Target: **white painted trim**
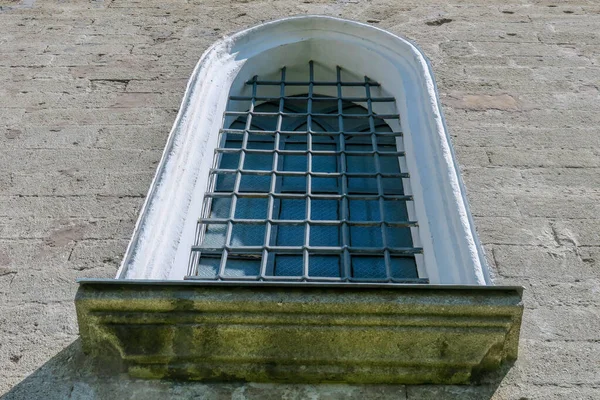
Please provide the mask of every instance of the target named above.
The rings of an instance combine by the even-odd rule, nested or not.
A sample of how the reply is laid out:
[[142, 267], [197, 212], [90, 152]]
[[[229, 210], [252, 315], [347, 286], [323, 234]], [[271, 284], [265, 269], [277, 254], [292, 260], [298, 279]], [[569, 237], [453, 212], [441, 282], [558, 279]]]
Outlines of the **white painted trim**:
[[425, 251], [424, 262], [431, 283], [489, 285], [491, 281], [469, 210], [463, 185], [443, 117], [431, 68], [421, 50], [405, 39], [369, 25], [325, 16], [299, 16], [266, 23], [220, 40], [205, 52], [192, 73], [177, 117], [168, 139], [163, 155], [117, 277], [123, 279], [182, 279], [186, 272], [196, 221], [199, 216], [209, 168], [229, 93], [239, 91], [245, 80], [256, 74], [263, 76], [276, 71], [284, 65], [302, 64], [312, 60], [334, 68], [336, 64], [361, 76], [366, 75], [382, 84], [386, 91], [397, 99], [397, 107], [402, 119], [405, 146], [421, 240]]

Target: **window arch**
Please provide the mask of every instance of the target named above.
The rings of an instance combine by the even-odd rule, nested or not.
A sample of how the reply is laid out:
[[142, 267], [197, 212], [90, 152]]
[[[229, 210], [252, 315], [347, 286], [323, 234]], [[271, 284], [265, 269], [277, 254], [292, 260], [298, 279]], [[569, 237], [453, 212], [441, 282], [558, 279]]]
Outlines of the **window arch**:
[[[358, 23], [322, 16], [302, 16], [272, 22], [239, 33], [216, 44], [206, 52], [194, 71], [153, 183], [117, 278], [138, 279], [179, 279], [198, 272], [189, 269], [190, 249], [202, 247], [203, 224], [195, 236], [209, 178], [214, 148], [218, 149], [223, 118], [228, 125], [248, 110], [240, 101], [236, 108], [226, 108], [236, 96], [248, 98], [252, 85], [247, 84], [256, 74], [264, 81], [280, 82], [281, 68], [285, 66], [287, 75], [284, 98], [308, 94], [308, 84], [297, 80], [310, 61], [314, 61], [315, 74], [334, 71], [339, 67], [356, 86], [349, 85], [346, 96], [351, 99], [361, 97], [356, 91], [365, 88], [364, 75], [376, 84], [370, 85], [395, 102], [373, 102], [349, 101], [341, 106], [372, 107], [372, 115], [399, 115], [403, 118], [380, 118], [393, 131], [402, 132], [402, 151], [406, 151], [405, 170], [410, 172], [412, 211], [419, 228], [409, 227], [414, 248], [423, 248], [422, 256], [417, 256], [418, 276], [432, 283], [453, 284], [491, 284], [482, 250], [477, 238], [441, 111], [431, 70], [421, 51], [408, 41], [382, 30]], [[391, 273], [391, 246], [381, 244], [388, 283], [396, 280]], [[303, 275], [306, 281], [311, 247], [310, 232], [305, 228]], [[317, 94], [337, 98], [338, 83], [328, 78]], [[353, 279], [352, 261], [345, 254], [341, 264], [342, 278]], [[279, 105], [263, 99], [254, 105], [258, 109], [274, 111]], [[280, 87], [271, 84], [271, 90], [257, 96], [279, 98]], [[349, 254], [352, 243], [343, 242], [338, 247]], [[342, 232], [352, 225], [341, 216]], [[267, 261], [261, 261], [261, 275], [265, 278]], [[224, 273], [224, 263], [219, 263], [220, 273]], [[270, 245], [265, 234], [263, 247]], [[378, 265], [378, 261], [370, 260], [371, 265]]]

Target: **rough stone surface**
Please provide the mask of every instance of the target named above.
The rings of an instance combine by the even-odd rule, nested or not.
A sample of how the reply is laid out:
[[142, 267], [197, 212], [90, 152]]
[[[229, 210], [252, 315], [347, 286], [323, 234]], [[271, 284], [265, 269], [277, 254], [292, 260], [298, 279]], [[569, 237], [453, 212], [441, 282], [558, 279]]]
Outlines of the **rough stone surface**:
[[108, 366], [117, 373], [121, 371], [138, 378], [296, 383], [340, 383], [467, 384], [481, 381], [483, 376], [493, 373], [516, 360], [523, 307], [520, 288], [482, 286], [460, 289], [426, 285], [415, 285], [392, 289], [376, 288], [273, 286], [242, 287], [205, 285], [194, 282], [151, 284], [113, 280], [82, 282], [75, 299], [80, 336], [85, 351], [103, 371]]
[[[0, 392], [8, 399], [202, 398], [207, 399], [337, 399], [600, 399], [600, 336], [598, 324], [600, 284], [600, 143], [598, 106], [600, 98], [600, 3], [593, 1], [508, 0], [503, 2], [418, 0], [320, 0], [294, 1], [172, 0], [24, 1], [1, 0], [0, 9]], [[189, 77], [200, 55], [217, 37], [272, 19], [303, 13], [328, 14], [370, 23], [415, 40], [430, 58], [479, 231], [498, 284], [525, 285], [525, 309], [518, 361], [503, 375], [477, 386], [392, 386], [205, 384], [117, 379], [92, 372], [80, 349], [73, 301], [77, 277], [112, 277], [116, 271]]]

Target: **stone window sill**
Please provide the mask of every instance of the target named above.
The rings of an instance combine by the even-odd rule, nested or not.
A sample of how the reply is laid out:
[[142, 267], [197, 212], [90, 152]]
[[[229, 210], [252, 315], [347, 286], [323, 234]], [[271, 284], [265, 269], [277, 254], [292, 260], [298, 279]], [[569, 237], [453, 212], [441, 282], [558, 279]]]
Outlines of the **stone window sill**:
[[522, 287], [421, 285], [381, 286], [323, 286], [254, 284], [250, 286], [207, 284], [187, 281], [88, 280], [81, 280], [76, 302], [81, 337], [85, 351], [106, 368], [127, 373], [138, 378], [310, 383], [327, 382], [416, 384], [420, 383], [461, 384], [470, 383], [483, 372], [499, 368], [502, 363], [516, 359], [522, 312]]

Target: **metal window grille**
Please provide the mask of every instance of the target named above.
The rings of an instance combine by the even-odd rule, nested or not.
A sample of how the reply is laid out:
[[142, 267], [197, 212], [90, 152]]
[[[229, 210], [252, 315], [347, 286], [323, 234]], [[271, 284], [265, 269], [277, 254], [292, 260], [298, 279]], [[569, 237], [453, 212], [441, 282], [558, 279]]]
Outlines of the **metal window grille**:
[[[225, 124], [221, 132], [196, 233], [196, 241], [192, 248], [187, 279], [211, 281], [250, 281], [428, 283], [427, 278], [419, 278], [415, 256], [422, 253], [422, 248], [412, 246], [418, 224], [408, 218], [407, 203], [414, 199], [403, 190], [410, 175], [400, 167], [404, 152], [397, 147], [403, 132], [391, 130], [385, 119], [400, 119], [398, 114], [374, 114], [373, 102], [393, 103], [395, 98], [371, 96], [372, 89], [380, 86], [366, 76], [362, 82], [343, 81], [340, 66], [333, 81], [315, 81], [313, 61], [308, 66], [308, 81], [286, 81], [286, 68], [282, 68], [280, 81], [259, 80], [256, 76], [246, 84], [251, 87], [251, 96], [230, 96], [230, 102], [248, 102], [247, 111], [233, 111], [230, 106], [225, 113]], [[315, 87], [332, 86], [338, 89], [336, 97], [315, 94]], [[364, 97], [343, 96], [344, 87], [364, 88]], [[279, 96], [258, 96], [262, 86], [279, 87]], [[286, 87], [306, 86], [307, 94], [286, 96]]]

